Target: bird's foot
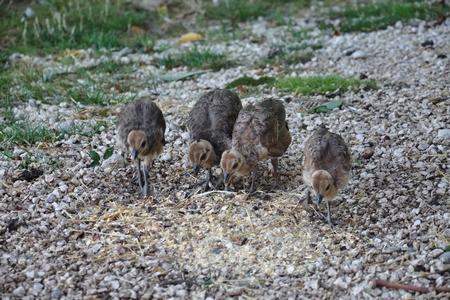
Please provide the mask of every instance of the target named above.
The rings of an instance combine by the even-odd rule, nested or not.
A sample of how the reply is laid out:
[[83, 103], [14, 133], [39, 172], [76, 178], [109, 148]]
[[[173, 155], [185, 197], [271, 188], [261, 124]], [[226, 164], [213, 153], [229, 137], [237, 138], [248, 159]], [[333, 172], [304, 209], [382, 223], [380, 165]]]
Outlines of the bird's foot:
[[211, 189], [210, 186], [210, 184], [213, 188], [214, 189], [216, 188], [211, 180], [206, 179], [204, 180], [200, 180], [191, 186], [190, 185], [190, 189], [198, 188], [196, 187], [202, 186], [202, 190], [205, 192], [209, 191]]
[[257, 173], [256, 168], [252, 171], [251, 180], [251, 184], [248, 192], [251, 194], [253, 194], [256, 190], [256, 181]]
[[255, 193], [256, 191], [256, 189], [255, 184], [252, 183], [248, 190], [248, 193], [251, 194]]
[[303, 199], [299, 200], [303, 202], [303, 205], [305, 208], [309, 206], [310, 203], [311, 205], [311, 195], [309, 191], [308, 192], [307, 190], [306, 195]]
[[334, 221], [330, 218], [332, 217], [327, 216], [326, 218], [325, 216], [325, 220], [332, 229], [335, 225]]
[[148, 184], [144, 184], [141, 189], [141, 193], [144, 198], [151, 197], [155, 198], [155, 193], [152, 185]]

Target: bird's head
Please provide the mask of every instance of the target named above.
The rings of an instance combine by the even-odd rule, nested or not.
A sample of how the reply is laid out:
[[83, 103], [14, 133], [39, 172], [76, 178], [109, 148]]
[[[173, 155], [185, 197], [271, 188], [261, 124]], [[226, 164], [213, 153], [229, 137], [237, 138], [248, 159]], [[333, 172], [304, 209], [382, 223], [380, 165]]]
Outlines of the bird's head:
[[221, 159], [220, 165], [222, 169], [224, 174], [224, 178], [225, 188], [228, 189], [229, 184], [233, 182], [237, 177], [242, 176], [246, 174], [246, 161], [243, 155], [239, 152], [233, 149], [227, 150], [223, 152]]
[[334, 184], [334, 181], [330, 173], [324, 170], [316, 170], [312, 175], [312, 184], [315, 194], [315, 201], [316, 205], [320, 204], [323, 198], [329, 199], [333, 198], [336, 194], [336, 188]]
[[213, 147], [210, 142], [202, 139], [194, 141], [190, 144], [189, 149], [189, 158], [193, 166], [194, 170], [194, 174], [196, 175], [201, 167], [207, 169], [211, 168], [215, 163], [217, 157]]
[[137, 159], [139, 155], [144, 155], [149, 152], [149, 148], [150, 146], [147, 140], [147, 137], [144, 131], [140, 130], [132, 130], [128, 135], [127, 140], [129, 147], [131, 151], [131, 157], [133, 160]]

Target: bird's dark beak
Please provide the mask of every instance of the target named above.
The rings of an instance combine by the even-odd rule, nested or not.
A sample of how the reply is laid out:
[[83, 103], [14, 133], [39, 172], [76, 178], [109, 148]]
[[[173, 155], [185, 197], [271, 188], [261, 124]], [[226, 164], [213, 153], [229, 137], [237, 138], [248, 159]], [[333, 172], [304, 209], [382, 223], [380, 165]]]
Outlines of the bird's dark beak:
[[193, 168], [193, 172], [194, 176], [197, 176], [199, 172], [200, 168], [199, 165], [195, 165]]
[[319, 206], [323, 198], [323, 196], [319, 194], [317, 194], [315, 199], [315, 203], [318, 207]]
[[138, 150], [134, 148], [133, 148], [131, 152], [131, 158], [134, 160], [136, 160], [138, 156]]

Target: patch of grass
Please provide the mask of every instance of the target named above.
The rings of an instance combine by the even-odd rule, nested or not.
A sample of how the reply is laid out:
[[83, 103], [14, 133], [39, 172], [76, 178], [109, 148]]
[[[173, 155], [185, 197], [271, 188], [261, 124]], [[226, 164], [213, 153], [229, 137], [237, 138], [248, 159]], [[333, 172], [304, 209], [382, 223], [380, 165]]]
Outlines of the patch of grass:
[[3, 40], [0, 44], [0, 49], [4, 53], [9, 53], [13, 51], [31, 53], [46, 54], [59, 51], [63, 49], [72, 48], [76, 49], [93, 47], [98, 48], [111, 48], [141, 45], [148, 48], [150, 39], [141, 32], [129, 32], [130, 26], [144, 27], [149, 19], [157, 19], [159, 15], [141, 11], [134, 10], [123, 0], [113, 0], [109, 1], [95, 0], [90, 1], [78, 0], [49, 0], [46, 5], [32, 4], [31, 6], [35, 13], [35, 17], [22, 21], [22, 14], [26, 6], [20, 3], [16, 3], [10, 6], [3, 3], [6, 13], [0, 17], [0, 35]]
[[235, 27], [225, 24], [221, 24], [220, 26], [214, 27], [204, 32], [206, 39], [209, 43], [219, 43], [228, 42], [236, 40], [242, 40], [250, 38], [254, 34], [247, 28], [242, 28], [236, 29]]
[[120, 63], [112, 60], [108, 60], [110, 61], [103, 62], [89, 69], [89, 71], [97, 73], [107, 73], [111, 74], [124, 73], [129, 73], [132, 71], [133, 65], [131, 64], [126, 64]]
[[55, 140], [57, 136], [57, 132], [53, 129], [49, 129], [48, 126], [32, 124], [28, 122], [24, 121], [20, 121], [0, 128], [0, 143], [11, 143], [21, 145], [30, 145], [34, 144], [38, 142], [44, 142], [51, 141]]
[[321, 94], [330, 93], [338, 90], [342, 92], [351, 90], [368, 89], [376, 89], [376, 82], [373, 80], [362, 80], [342, 77], [337, 75], [328, 75], [326, 76], [316, 76], [294, 77], [288, 77], [280, 79], [275, 82], [275, 87], [292, 92], [305, 95]]
[[255, 86], [262, 85], [266, 84], [271, 85], [275, 82], [275, 78], [266, 76], [261, 77], [257, 79], [251, 78], [253, 77], [244, 76], [239, 78], [238, 78], [227, 84], [226, 88], [230, 89], [231, 88], [235, 88], [241, 86]]
[[78, 135], [86, 137], [91, 137], [102, 132], [107, 127], [107, 123], [103, 121], [99, 121], [93, 125], [88, 126], [76, 125], [64, 130], [50, 127], [46, 124], [38, 124], [32, 123], [27, 120], [16, 120], [15, 122], [7, 124], [5, 123], [0, 125], [0, 141], [2, 152], [6, 151], [11, 145], [28, 146], [41, 142], [54, 142], [61, 139], [78, 134]]
[[266, 16], [273, 15], [275, 19], [279, 19], [279, 15], [295, 12], [310, 5], [310, 0], [281, 0], [277, 1], [267, 0], [228, 0], [226, 1], [220, 1], [218, 5], [214, 5], [209, 1], [206, 2], [204, 7], [205, 11], [205, 17], [210, 20], [227, 21], [233, 24], [253, 20], [261, 16]]
[[12, 100], [10, 96], [5, 96], [1, 104], [2, 108], [3, 122], [5, 124], [11, 124], [15, 122], [15, 117], [13, 111], [13, 109]]
[[321, 44], [316, 44], [306, 41], [300, 44], [288, 45], [283, 45], [274, 47], [269, 53], [268, 57], [264, 58], [259, 62], [259, 66], [264, 67], [268, 65], [295, 65], [301, 63], [305, 63], [311, 60], [314, 56], [314, 51], [323, 47]]
[[[130, 87], [122, 86], [122, 83], [131, 83], [130, 79], [122, 80], [116, 77], [112, 78], [110, 74], [119, 75], [130, 73], [133, 66], [121, 64], [113, 62], [106, 62], [90, 69], [81, 69], [73, 73], [66, 73], [52, 76], [44, 80], [44, 78], [42, 70], [29, 64], [19, 63], [6, 70], [0, 76], [0, 92], [15, 101], [27, 101], [31, 98], [47, 103], [58, 103], [62, 101], [68, 102], [73, 101], [88, 105], [106, 105], [122, 103], [130, 101], [132, 97], [124, 96], [110, 91], [114, 87], [118, 93], [130, 90]], [[110, 82], [114, 82], [112, 87]]]
[[259, 67], [264, 67], [270, 65], [295, 65], [301, 63], [305, 63], [311, 60], [314, 56], [314, 52], [309, 49], [294, 51], [291, 52], [284, 49], [281, 49], [268, 57], [264, 58], [258, 62]]
[[383, 29], [394, 24], [398, 21], [407, 22], [413, 19], [430, 20], [436, 20], [443, 17], [450, 12], [450, 5], [445, 6], [423, 2], [399, 1], [383, 1], [355, 6], [347, 6], [341, 11], [331, 11], [329, 15], [332, 18], [341, 20], [339, 27], [340, 32], [352, 32], [359, 31], [366, 32]]
[[88, 89], [80, 87], [76, 87], [68, 91], [68, 96], [73, 100], [79, 103], [86, 105], [94, 105], [103, 106], [131, 102], [135, 97], [130, 97], [115, 95], [110, 95], [106, 94], [100, 90], [94, 88]]
[[180, 54], [168, 56], [159, 60], [158, 63], [170, 69], [176, 67], [182, 66], [186, 66], [193, 69], [207, 69], [218, 70], [232, 65], [230, 61], [229, 62], [224, 54], [215, 53], [210, 50], [199, 50], [196, 48], [193, 49]]

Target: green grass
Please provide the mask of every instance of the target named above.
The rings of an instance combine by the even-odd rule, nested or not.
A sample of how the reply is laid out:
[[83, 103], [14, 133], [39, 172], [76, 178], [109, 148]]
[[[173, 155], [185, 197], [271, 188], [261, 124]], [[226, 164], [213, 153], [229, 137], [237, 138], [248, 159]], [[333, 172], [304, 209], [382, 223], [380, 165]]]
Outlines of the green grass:
[[311, 43], [306, 40], [304, 42], [297, 44], [288, 44], [289, 42], [286, 44], [274, 47], [274, 49], [270, 55], [259, 62], [259, 64], [262, 68], [268, 65], [295, 65], [301, 63], [305, 63], [311, 60], [314, 56], [314, 51], [322, 48], [323, 46], [321, 44]]
[[7, 96], [6, 95], [3, 99], [2, 104], [1, 102], [2, 110], [3, 121], [2, 123], [6, 124], [10, 124], [15, 122], [15, 117], [13, 111], [13, 105], [11, 97]]
[[224, 22], [227, 21], [234, 24], [253, 20], [261, 16], [273, 16], [275, 20], [279, 20], [281, 15], [285, 15], [289, 13], [295, 12], [310, 5], [311, 0], [280, 0], [276, 1], [268, 0], [228, 0], [224, 1], [220, 1], [217, 6], [213, 5], [209, 0], [204, 3], [205, 17], [210, 20], [216, 20]]
[[[86, 105], [99, 105], [103, 106], [128, 102], [134, 98], [124, 96], [118, 93], [125, 91], [129, 92], [131, 87], [126, 85], [130, 80], [120, 80], [120, 78], [111, 78], [111, 73], [115, 76], [122, 76], [131, 72], [133, 66], [120, 64], [113, 62], [106, 62], [89, 69], [81, 69], [73, 73], [61, 74], [45, 80], [41, 69], [24, 63], [19, 63], [5, 70], [0, 76], [0, 92], [17, 102], [26, 101], [31, 98], [47, 103], [58, 103], [62, 101], [69, 102], [74, 101]], [[115, 87], [117, 92], [111, 92], [111, 87]]]
[[294, 77], [289, 77], [278, 79], [275, 83], [275, 87], [284, 90], [304, 95], [323, 94], [333, 92], [338, 90], [342, 92], [351, 90], [368, 89], [373, 89], [377, 88], [375, 80], [362, 80], [342, 77], [337, 75], [327, 75], [325, 76], [316, 76]]
[[6, 97], [4, 102], [2, 102], [1, 112], [2, 114], [2, 122], [0, 122], [0, 152], [5, 155], [7, 154], [12, 145], [25, 146], [29, 146], [41, 142], [53, 142], [57, 140], [60, 140], [67, 136], [71, 136], [77, 134], [82, 136], [91, 137], [100, 132], [102, 127], [107, 127], [107, 123], [103, 121], [99, 121], [92, 125], [87, 126], [75, 125], [67, 129], [52, 128], [46, 124], [40, 124], [32, 123], [26, 119], [18, 119], [14, 116], [13, 109], [13, 103], [9, 97]]
[[56, 132], [54, 129], [50, 129], [45, 125], [40, 125], [32, 124], [28, 122], [16, 122], [7, 126], [0, 128], [0, 143], [13, 143], [19, 145], [30, 145], [34, 144], [38, 142], [43, 142], [52, 141], [56, 139]]
[[341, 11], [334, 11], [330, 12], [329, 16], [334, 19], [341, 19], [338, 29], [342, 32], [352, 32], [359, 31], [366, 32], [383, 29], [400, 21], [406, 23], [412, 19], [431, 20], [436, 20], [450, 13], [450, 5], [445, 6], [433, 5], [420, 1], [413, 2], [409, 1], [384, 1], [354, 6], [347, 6]]
[[106, 122], [100, 122], [92, 127], [87, 127], [79, 125], [74, 126], [66, 130], [51, 128], [45, 124], [38, 124], [32, 123], [26, 120], [20, 120], [10, 124], [0, 124], [0, 149], [5, 151], [13, 145], [24, 146], [30, 146], [40, 142], [52, 142], [63, 139], [69, 136], [78, 135], [87, 137], [91, 137], [100, 132], [99, 128]]
[[104, 106], [122, 103], [126, 103], [132, 101], [135, 97], [128, 97], [120, 95], [111, 94], [106, 94], [102, 91], [94, 88], [88, 89], [80, 87], [74, 87], [68, 91], [68, 96], [76, 102], [86, 105], [91, 105]]
[[90, 1], [78, 0], [49, 0], [47, 5], [32, 4], [31, 6], [35, 12], [34, 17], [22, 22], [21, 17], [26, 6], [19, 2], [7, 7], [5, 3], [0, 9], [0, 35], [3, 39], [0, 43], [0, 49], [4, 57], [13, 51], [30, 53], [45, 54], [57, 52], [68, 48], [72, 49], [91, 48], [115, 48], [129, 46], [138, 46], [147, 47], [153, 42], [146, 34], [129, 33], [130, 26], [137, 26], [144, 27], [149, 19], [157, 19], [157, 15], [142, 11], [133, 10], [124, 0], [113, 0], [109, 1], [95, 0]]
[[269, 53], [269, 55], [258, 62], [259, 67], [264, 67], [270, 65], [286, 65], [284, 66], [295, 65], [301, 63], [305, 63], [311, 60], [314, 56], [314, 51], [320, 49], [323, 47], [322, 43], [315, 40], [313, 40], [310, 30], [300, 29], [290, 24], [287, 27], [286, 35], [284, 35], [281, 41], [277, 44], [272, 45], [272, 49]]
[[176, 67], [183, 66], [188, 67], [192, 69], [207, 69], [218, 70], [232, 65], [230, 61], [229, 62], [224, 54], [215, 53], [210, 50], [199, 50], [195, 48], [182, 53], [168, 56], [163, 58], [158, 61], [159, 65], [162, 65], [169, 69]]
[[287, 50], [284, 48], [280, 48], [276, 53], [269, 57], [265, 58], [258, 62], [258, 65], [261, 67], [276, 65], [295, 65], [301, 63], [305, 63], [311, 60], [314, 56], [313, 50], [309, 49], [300, 50], [292, 51]]

